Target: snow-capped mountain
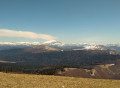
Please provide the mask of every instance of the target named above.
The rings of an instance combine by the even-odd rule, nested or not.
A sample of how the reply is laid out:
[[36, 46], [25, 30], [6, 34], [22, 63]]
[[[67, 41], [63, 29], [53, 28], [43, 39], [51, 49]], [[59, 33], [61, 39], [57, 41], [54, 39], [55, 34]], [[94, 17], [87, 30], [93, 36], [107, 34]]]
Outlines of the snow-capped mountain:
[[80, 48], [76, 48], [72, 50], [108, 50], [102, 45], [94, 45], [88, 44], [86, 45], [87, 44], [83, 45], [84, 46]]
[[49, 40], [51, 41], [47, 41], [42, 44], [45, 45], [49, 45], [52, 46], [50, 45], [55, 46], [63, 46], [64, 44], [56, 40]]
[[0, 50], [5, 50], [19, 48], [23, 48], [27, 47], [38, 46], [42, 44], [38, 42], [18, 42], [14, 43], [10, 42], [0, 42]]
[[49, 46], [55, 48], [57, 48], [63, 50], [107, 50], [107, 49], [111, 50], [115, 50], [120, 51], [120, 44], [113, 44], [101, 45], [90, 43], [91, 44], [87, 43], [71, 43], [67, 44], [69, 43], [66, 44], [56, 40], [49, 40], [51, 41], [46, 41], [42, 43], [38, 42], [15, 42], [17, 43], [9, 42], [0, 42], [0, 50], [11, 49], [16, 48], [20, 48], [29, 47], [43, 45]]
[[0, 42], [0, 45], [15, 45], [15, 43], [9, 42]]
[[83, 49], [90, 50], [108, 50], [102, 45], [88, 45], [83, 47], [85, 48]]

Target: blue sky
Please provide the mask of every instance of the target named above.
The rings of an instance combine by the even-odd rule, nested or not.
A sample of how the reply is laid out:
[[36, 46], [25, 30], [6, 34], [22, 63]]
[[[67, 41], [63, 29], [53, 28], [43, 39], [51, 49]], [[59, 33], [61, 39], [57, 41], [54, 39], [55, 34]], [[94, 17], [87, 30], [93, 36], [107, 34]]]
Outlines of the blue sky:
[[[38, 34], [42, 34], [49, 35], [53, 37], [57, 40], [65, 43], [76, 42], [85, 42], [106, 43], [116, 43], [120, 42], [119, 37], [120, 39], [120, 0], [0, 0], [0, 30], [7, 29], [7, 30], [29, 32], [33, 32]], [[29, 42], [37, 41], [42, 42], [47, 40], [37, 36], [36, 39], [29, 38], [23, 37], [17, 37], [13, 36], [13, 37], [8, 36], [4, 36], [1, 34], [0, 38], [0, 42], [4, 41], [11, 42], [12, 42], [24, 41]]]

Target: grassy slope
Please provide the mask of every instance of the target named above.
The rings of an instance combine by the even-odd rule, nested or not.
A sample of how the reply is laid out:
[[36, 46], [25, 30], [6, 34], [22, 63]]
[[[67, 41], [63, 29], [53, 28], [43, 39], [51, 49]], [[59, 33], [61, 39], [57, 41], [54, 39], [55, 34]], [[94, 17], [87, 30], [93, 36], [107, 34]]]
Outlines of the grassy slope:
[[[110, 80], [98, 79], [94, 79], [80, 78], [66, 77], [54, 76], [38, 75], [32, 75], [22, 74], [18, 74], [2, 73], [0, 71], [0, 88], [120, 88], [120, 80]], [[62, 87], [63, 86], [65, 87]]]

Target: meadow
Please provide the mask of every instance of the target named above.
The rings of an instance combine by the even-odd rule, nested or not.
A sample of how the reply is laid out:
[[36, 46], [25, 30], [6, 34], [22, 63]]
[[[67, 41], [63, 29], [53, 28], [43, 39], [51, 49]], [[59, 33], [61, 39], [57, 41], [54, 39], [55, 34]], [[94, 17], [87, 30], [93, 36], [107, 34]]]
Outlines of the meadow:
[[8, 73], [4, 73], [0, 72], [0, 88], [120, 88], [120, 80], [116, 80], [102, 79], [95, 79], [81, 78], [67, 77], [46, 75], [38, 75], [22, 74], [18, 74]]

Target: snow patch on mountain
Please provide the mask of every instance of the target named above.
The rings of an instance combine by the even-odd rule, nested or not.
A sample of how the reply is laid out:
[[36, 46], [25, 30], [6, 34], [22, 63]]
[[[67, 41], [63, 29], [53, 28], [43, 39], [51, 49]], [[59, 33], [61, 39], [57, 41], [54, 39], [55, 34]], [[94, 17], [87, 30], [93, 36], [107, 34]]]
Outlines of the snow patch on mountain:
[[104, 46], [100, 45], [88, 45], [83, 47], [85, 48], [83, 49], [90, 50], [107, 50]]
[[9, 42], [0, 42], [0, 45], [15, 45], [15, 43]]
[[42, 44], [45, 45], [53, 45], [60, 46], [64, 45], [64, 44], [56, 40], [49, 40], [51, 41], [47, 41]]
[[35, 42], [13, 42], [15, 43], [11, 42], [0, 42], [0, 47], [1, 49], [6, 48], [7, 45], [8, 48], [11, 47], [9, 48], [14, 47], [16, 48], [17, 46], [19, 48], [24, 47], [28, 47], [35, 46], [44, 45], [60, 49], [65, 50], [108, 50], [106, 49], [111, 50], [116, 50], [120, 52], [120, 44], [114, 44], [100, 45], [93, 43], [63, 43], [59, 41], [55, 40], [52, 40], [48, 41], [43, 42], [45, 43]]

